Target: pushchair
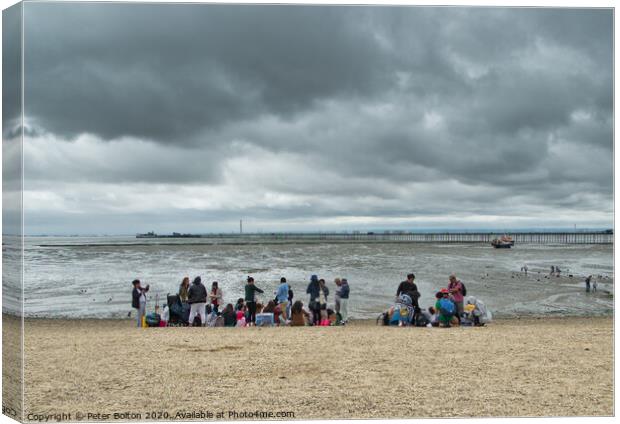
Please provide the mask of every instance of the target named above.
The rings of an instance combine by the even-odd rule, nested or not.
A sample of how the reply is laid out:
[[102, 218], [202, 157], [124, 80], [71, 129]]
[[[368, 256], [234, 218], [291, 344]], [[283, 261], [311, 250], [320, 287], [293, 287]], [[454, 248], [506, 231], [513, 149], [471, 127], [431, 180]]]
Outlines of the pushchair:
[[411, 325], [413, 322], [415, 314], [415, 307], [411, 298], [409, 295], [403, 293], [398, 297], [394, 306], [383, 313], [377, 318], [377, 324], [390, 325], [398, 325], [402, 322], [405, 325]]
[[176, 294], [172, 295], [168, 294], [167, 297], [167, 303], [169, 311], [169, 317], [168, 326], [188, 326], [189, 324], [190, 305], [186, 303], [182, 303], [180, 297]]

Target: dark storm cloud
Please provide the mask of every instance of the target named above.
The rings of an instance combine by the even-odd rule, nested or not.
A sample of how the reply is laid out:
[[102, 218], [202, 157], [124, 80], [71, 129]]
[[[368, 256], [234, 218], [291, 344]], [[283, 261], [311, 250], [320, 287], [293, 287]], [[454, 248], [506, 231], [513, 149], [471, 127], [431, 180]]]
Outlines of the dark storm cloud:
[[37, 5], [27, 6], [26, 66], [28, 70], [26, 91], [33, 100], [28, 106], [28, 113], [39, 119], [42, 126], [55, 133], [72, 136], [85, 132], [96, 133], [107, 139], [123, 136], [143, 137], [162, 142], [184, 144], [202, 131], [216, 128], [224, 123], [265, 113], [290, 114], [308, 107], [314, 99], [350, 93], [366, 93], [376, 89], [387, 75], [381, 71], [391, 65], [392, 58], [382, 53], [370, 35], [354, 26], [358, 13], [351, 9], [307, 7], [110, 4]]
[[[25, 44], [26, 128], [30, 141], [25, 147], [27, 183], [42, 196], [48, 181], [56, 183], [54, 204], [77, 207], [71, 196], [86, 205], [97, 201], [66, 188], [68, 184], [133, 184], [170, 185], [219, 187], [229, 198], [210, 191], [201, 196], [215, 196], [222, 216], [237, 209], [230, 207], [256, 195], [256, 202], [246, 204], [254, 216], [266, 219], [305, 219], [361, 215], [383, 217], [464, 214], [525, 216], [538, 213], [557, 216], [566, 211], [611, 212], [613, 128], [613, 13], [605, 9], [467, 8], [122, 4], [26, 3]], [[131, 188], [122, 201], [131, 202]]]

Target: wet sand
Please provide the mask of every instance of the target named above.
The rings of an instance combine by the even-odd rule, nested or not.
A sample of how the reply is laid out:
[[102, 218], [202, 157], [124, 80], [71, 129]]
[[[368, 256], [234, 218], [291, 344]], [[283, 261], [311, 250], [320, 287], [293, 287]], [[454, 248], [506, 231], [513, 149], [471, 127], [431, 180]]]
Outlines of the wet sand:
[[45, 414], [52, 413], [91, 413], [110, 414], [124, 412], [139, 413], [144, 421], [147, 411], [162, 411], [169, 414], [168, 419], [180, 418], [176, 413], [225, 412], [224, 419], [229, 419], [228, 411], [291, 411], [296, 419], [329, 418], [532, 416], [610, 416], [613, 412], [613, 321], [611, 317], [565, 318], [499, 320], [484, 328], [401, 328], [376, 326], [373, 321], [359, 321], [346, 327], [312, 328], [174, 328], [136, 329], [130, 320], [27, 320], [25, 340], [25, 413]]

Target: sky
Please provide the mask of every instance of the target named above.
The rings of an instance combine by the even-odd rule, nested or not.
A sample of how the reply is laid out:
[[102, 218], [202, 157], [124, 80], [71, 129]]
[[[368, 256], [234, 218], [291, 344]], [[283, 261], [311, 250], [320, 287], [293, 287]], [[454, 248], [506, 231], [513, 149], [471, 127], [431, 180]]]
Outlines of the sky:
[[[450, 228], [609, 228], [613, 227], [613, 17], [611, 9], [382, 7], [72, 3], [26, 3], [24, 13], [24, 198], [26, 234], [133, 234], [139, 232], [238, 232], [241, 218], [246, 232]], [[18, 117], [5, 113], [4, 139], [19, 135]], [[5, 165], [19, 150], [4, 149]]]

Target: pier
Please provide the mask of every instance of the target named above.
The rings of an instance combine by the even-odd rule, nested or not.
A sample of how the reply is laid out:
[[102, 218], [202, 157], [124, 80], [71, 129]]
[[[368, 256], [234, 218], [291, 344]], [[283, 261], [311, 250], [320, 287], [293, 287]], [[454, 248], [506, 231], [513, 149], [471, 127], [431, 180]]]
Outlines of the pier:
[[445, 233], [316, 233], [310, 234], [288, 233], [254, 234], [245, 234], [244, 238], [256, 238], [262, 240], [341, 241], [378, 242], [403, 242], [426, 243], [490, 243], [494, 239], [504, 234], [512, 237], [516, 244], [613, 244], [613, 233], [603, 232], [565, 232], [559, 233], [543, 232], [487, 233], [456, 233]]
[[503, 235], [508, 235], [513, 239], [516, 245], [523, 244], [537, 244], [541, 245], [562, 244], [613, 244], [613, 232], [607, 231], [590, 232], [508, 232], [504, 233], [490, 232], [443, 232], [425, 233], [403, 232], [385, 232], [317, 233], [247, 233], [193, 234], [153, 235], [148, 238], [163, 238], [167, 239], [182, 238], [197, 238], [220, 242], [244, 243], [295, 242], [377, 242], [390, 243], [395, 242], [410, 243], [479, 243], [490, 244], [492, 240]]

